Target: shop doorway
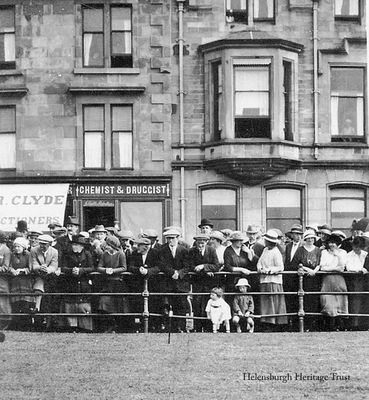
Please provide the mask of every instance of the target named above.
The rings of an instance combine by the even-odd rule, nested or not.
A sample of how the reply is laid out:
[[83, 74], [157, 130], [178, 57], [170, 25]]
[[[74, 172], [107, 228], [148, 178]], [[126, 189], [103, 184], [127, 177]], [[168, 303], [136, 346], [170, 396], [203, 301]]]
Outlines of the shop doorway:
[[83, 209], [83, 229], [87, 231], [91, 228], [95, 227], [97, 225], [104, 225], [104, 227], [110, 227], [114, 226], [115, 214], [115, 207], [88, 207], [84, 206]]

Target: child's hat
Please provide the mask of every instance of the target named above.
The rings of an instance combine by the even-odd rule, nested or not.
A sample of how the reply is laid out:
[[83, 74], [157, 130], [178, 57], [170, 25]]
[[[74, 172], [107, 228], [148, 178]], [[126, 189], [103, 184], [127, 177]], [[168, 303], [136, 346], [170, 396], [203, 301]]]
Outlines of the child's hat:
[[235, 286], [237, 287], [240, 286], [246, 286], [251, 287], [246, 278], [240, 278]]

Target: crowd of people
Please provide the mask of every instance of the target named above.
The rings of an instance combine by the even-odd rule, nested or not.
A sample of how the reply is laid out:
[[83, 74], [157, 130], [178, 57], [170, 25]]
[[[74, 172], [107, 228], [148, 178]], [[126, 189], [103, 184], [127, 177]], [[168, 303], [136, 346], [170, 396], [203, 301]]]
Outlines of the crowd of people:
[[[299, 274], [303, 275], [305, 330], [369, 330], [369, 318], [359, 314], [369, 314], [369, 295], [369, 274], [369, 234], [365, 231], [369, 221], [365, 219], [353, 222], [349, 238], [340, 230], [333, 231], [327, 224], [305, 226], [294, 224], [284, 234], [278, 229], [269, 229], [265, 232], [258, 226], [249, 225], [245, 233], [228, 229], [214, 230], [214, 224], [209, 219], [202, 219], [191, 244], [184, 241], [179, 227], [169, 226], [163, 230], [164, 244], [159, 243], [159, 233], [152, 229], [144, 229], [136, 238], [131, 231], [98, 225], [86, 232], [80, 230], [79, 220], [69, 216], [64, 227], [58, 224], [50, 224], [45, 232], [29, 229], [25, 221], [18, 221], [16, 231], [9, 234], [0, 231], [0, 329], [31, 329], [94, 332], [130, 332], [142, 329], [143, 295], [131, 295], [142, 293], [146, 279], [149, 293], [150, 331], [167, 331], [169, 322], [173, 331], [219, 332], [294, 331], [299, 330]], [[345, 270], [353, 274], [342, 274]]]

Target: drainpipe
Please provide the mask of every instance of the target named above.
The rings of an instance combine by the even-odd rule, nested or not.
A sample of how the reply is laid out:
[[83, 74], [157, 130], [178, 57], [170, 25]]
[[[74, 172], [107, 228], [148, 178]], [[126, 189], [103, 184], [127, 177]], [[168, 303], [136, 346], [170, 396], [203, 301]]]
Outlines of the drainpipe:
[[[184, 0], [177, 0], [178, 8], [178, 23], [179, 27], [178, 30], [178, 53], [179, 75], [179, 89], [178, 93], [179, 97], [179, 132], [180, 136], [179, 140], [180, 148], [180, 161], [183, 162], [185, 157], [184, 156], [184, 97], [183, 78], [184, 74], [183, 67], [183, 49], [184, 45], [183, 30]], [[185, 179], [184, 175], [185, 171], [183, 166], [181, 166], [180, 171], [180, 220], [182, 231], [182, 236], [185, 237]]]
[[314, 149], [314, 158], [318, 160], [318, 147], [316, 146], [318, 142], [319, 124], [319, 98], [318, 75], [318, 22], [318, 6], [319, 0], [313, 0], [313, 76], [313, 86], [314, 108], [314, 141], [313, 145]]

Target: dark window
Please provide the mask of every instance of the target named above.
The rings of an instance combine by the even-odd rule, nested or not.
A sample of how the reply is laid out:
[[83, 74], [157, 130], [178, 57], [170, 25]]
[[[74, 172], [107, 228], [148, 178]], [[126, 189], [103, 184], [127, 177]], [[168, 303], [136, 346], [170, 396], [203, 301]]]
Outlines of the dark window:
[[132, 30], [131, 17], [132, 11], [131, 7], [126, 6], [90, 5], [84, 5], [82, 9], [83, 33], [83, 66], [88, 67], [132, 68]]
[[235, 138], [270, 138], [271, 133], [270, 118], [270, 108], [269, 77], [270, 73], [269, 69], [269, 65], [235, 65], [234, 85], [235, 89]]
[[213, 80], [212, 78], [213, 92], [213, 136], [214, 140], [221, 140], [221, 122], [224, 117], [223, 112], [223, 93], [222, 70], [222, 65], [220, 62], [216, 62], [211, 65], [212, 70], [212, 74]]
[[364, 84], [365, 68], [338, 67], [331, 67], [331, 129], [332, 141], [345, 140], [362, 141], [364, 138]]
[[283, 62], [283, 90], [284, 100], [283, 104], [284, 108], [284, 136], [285, 140], [293, 140], [292, 122], [292, 62], [285, 60]]
[[226, 0], [226, 15], [228, 22], [238, 22], [247, 24], [248, 20], [247, 0]]
[[15, 69], [15, 11], [14, 7], [0, 7], [0, 69]]

